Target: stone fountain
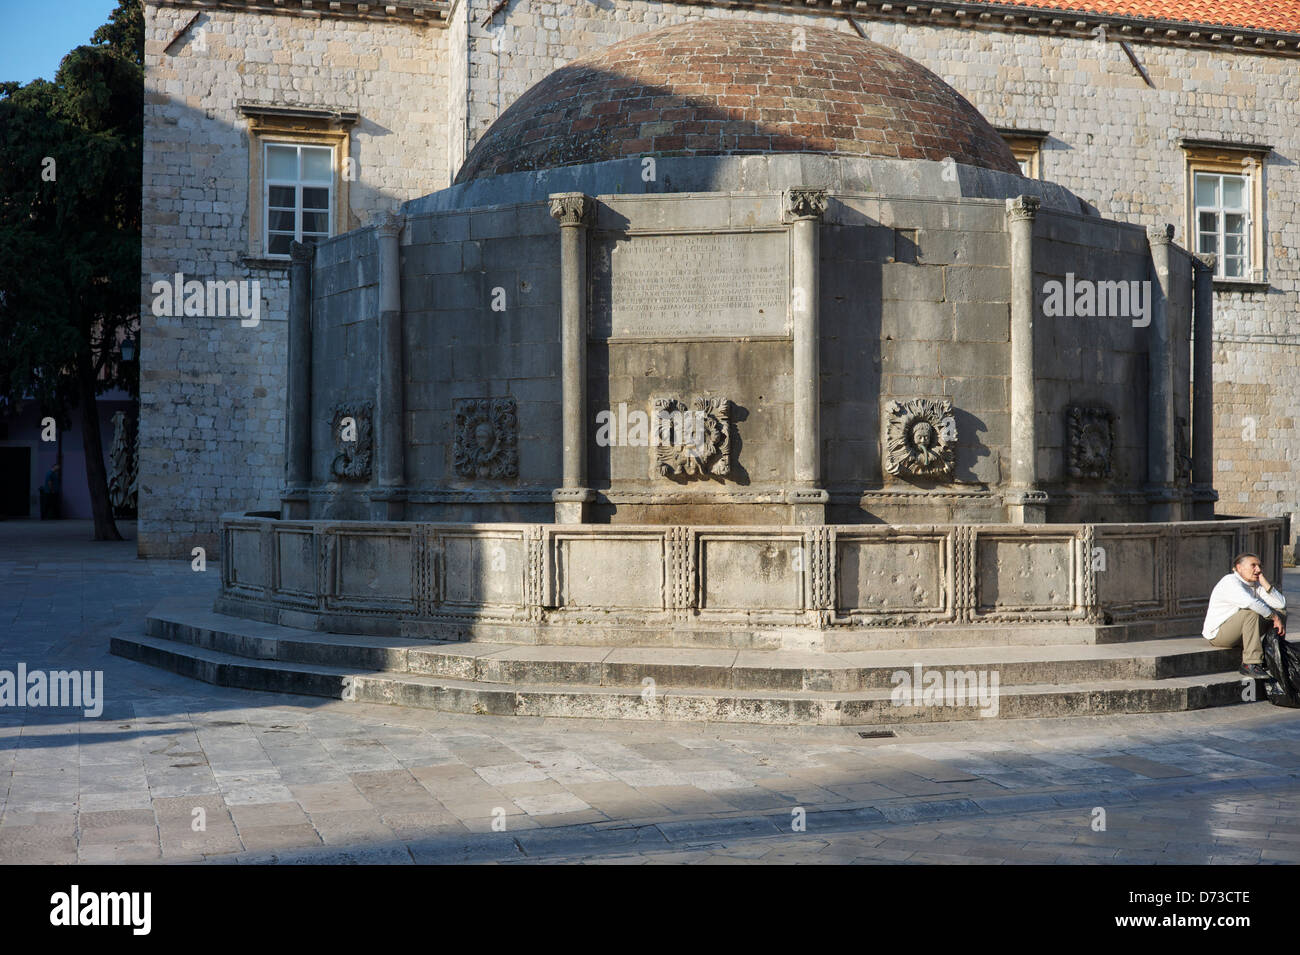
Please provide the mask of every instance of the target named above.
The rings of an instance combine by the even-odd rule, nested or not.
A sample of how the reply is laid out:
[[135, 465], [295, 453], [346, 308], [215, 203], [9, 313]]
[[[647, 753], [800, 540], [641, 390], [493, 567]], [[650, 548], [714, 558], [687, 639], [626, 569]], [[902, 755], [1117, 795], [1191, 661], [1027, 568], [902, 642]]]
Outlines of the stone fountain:
[[[1210, 351], [1210, 267], [1172, 242], [1172, 232], [1107, 220], [1062, 186], [1024, 178], [1001, 138], [966, 100], [914, 61], [849, 34], [807, 28], [807, 50], [792, 56], [787, 26], [722, 20], [647, 33], [560, 69], [522, 96], [484, 133], [452, 186], [406, 204], [369, 227], [292, 249], [285, 484], [280, 510], [223, 516], [222, 588], [214, 612], [164, 608], [151, 618], [149, 639], [115, 642], [118, 651], [223, 682], [489, 712], [851, 723], [951, 717], [881, 703], [888, 672], [919, 653], [994, 668], [1028, 689], [1007, 695], [1004, 715], [1191, 707], [1240, 698], [1224, 654], [1184, 638], [1197, 633], [1208, 593], [1239, 550], [1255, 550], [1277, 572], [1286, 522], [1214, 515]], [[202, 660], [163, 641], [260, 661]], [[638, 693], [645, 679], [680, 688], [648, 702]], [[290, 660], [353, 670], [306, 676]]]

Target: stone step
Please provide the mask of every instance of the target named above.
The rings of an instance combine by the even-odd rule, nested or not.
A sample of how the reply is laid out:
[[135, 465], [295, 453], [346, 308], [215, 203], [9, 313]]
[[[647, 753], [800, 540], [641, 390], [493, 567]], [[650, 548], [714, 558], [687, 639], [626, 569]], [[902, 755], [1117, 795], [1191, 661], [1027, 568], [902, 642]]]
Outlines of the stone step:
[[550, 683], [508, 685], [406, 672], [359, 672], [342, 666], [250, 658], [160, 637], [124, 635], [112, 638], [112, 653], [217, 685], [427, 708], [450, 712], [524, 716], [784, 724], [863, 725], [977, 719], [982, 717], [1021, 718], [1180, 711], [1241, 701], [1242, 679], [1233, 671], [1162, 679], [1133, 679], [1056, 684], [999, 685], [997, 693], [981, 701], [954, 699], [951, 705], [895, 705], [889, 688], [873, 688], [851, 691], [760, 689], [719, 689], [657, 686], [651, 688]]
[[896, 674], [921, 670], [997, 672], [1000, 686], [1163, 679], [1208, 674], [1228, 669], [1238, 660], [1233, 651], [1215, 650], [1199, 637], [1163, 639], [1119, 644], [859, 651], [838, 653], [803, 651], [588, 647], [439, 642], [409, 638], [350, 636], [318, 633], [221, 615], [196, 607], [157, 608], [147, 620], [148, 635], [250, 659], [344, 667], [351, 670], [409, 672], [455, 680], [504, 685], [555, 684], [642, 688], [647, 679], [662, 687], [713, 689], [842, 692], [892, 688], [901, 680]]
[[542, 622], [468, 617], [431, 618], [378, 616], [344, 612], [333, 614], [270, 606], [222, 595], [216, 599], [216, 611], [224, 615], [315, 632], [416, 638], [426, 641], [548, 646], [584, 646], [751, 650], [807, 650], [838, 652], [955, 647], [1099, 645], [1169, 637], [1195, 630], [1200, 621], [1187, 618], [1147, 620], [1120, 624], [1049, 622], [1032, 625], [1017, 623], [955, 623], [908, 627], [830, 625], [820, 628], [790, 620], [788, 627], [771, 623], [746, 625], [742, 612], [712, 622], [705, 618], [647, 620], [646, 614], [628, 610], [575, 611]]

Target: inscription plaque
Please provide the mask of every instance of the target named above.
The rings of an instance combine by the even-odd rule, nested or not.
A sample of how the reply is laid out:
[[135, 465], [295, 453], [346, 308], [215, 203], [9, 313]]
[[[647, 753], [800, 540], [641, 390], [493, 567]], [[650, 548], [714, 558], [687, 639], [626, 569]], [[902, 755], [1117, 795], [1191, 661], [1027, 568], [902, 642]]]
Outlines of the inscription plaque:
[[590, 335], [599, 339], [686, 339], [788, 337], [789, 253], [787, 232], [678, 235], [592, 236], [590, 272]]

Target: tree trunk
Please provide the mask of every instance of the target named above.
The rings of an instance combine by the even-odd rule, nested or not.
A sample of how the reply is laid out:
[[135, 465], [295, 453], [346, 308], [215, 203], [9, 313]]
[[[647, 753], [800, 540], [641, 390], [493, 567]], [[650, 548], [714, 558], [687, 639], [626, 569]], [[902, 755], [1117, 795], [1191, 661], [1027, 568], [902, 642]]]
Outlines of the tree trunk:
[[94, 540], [123, 541], [115, 523], [108, 491], [107, 474], [103, 458], [102, 439], [96, 397], [94, 367], [88, 351], [83, 351], [78, 360], [78, 380], [80, 391], [80, 407], [82, 423], [83, 448], [86, 467], [86, 475], [94, 524]]

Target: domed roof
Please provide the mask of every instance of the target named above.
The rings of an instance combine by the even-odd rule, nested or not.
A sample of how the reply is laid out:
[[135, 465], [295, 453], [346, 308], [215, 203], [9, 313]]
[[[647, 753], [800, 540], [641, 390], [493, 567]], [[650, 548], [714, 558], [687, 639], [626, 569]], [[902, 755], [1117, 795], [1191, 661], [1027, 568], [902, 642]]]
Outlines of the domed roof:
[[457, 183], [500, 174], [643, 156], [705, 156], [774, 153], [811, 153], [897, 159], [945, 160], [1019, 174], [1018, 164], [1000, 136], [968, 101], [936, 75], [901, 53], [846, 32], [785, 24], [709, 19], [676, 25], [634, 37], [568, 63], [528, 90], [493, 123], [470, 153], [456, 179]]

